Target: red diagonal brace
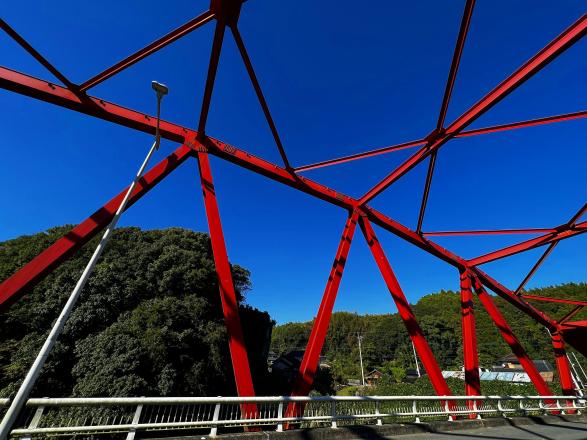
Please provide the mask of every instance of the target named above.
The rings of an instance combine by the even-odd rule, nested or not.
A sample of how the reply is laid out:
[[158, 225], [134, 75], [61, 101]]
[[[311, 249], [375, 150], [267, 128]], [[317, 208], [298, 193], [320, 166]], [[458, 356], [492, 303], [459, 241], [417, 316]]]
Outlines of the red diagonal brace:
[[[4, 308], [15, 301], [33, 287], [63, 262], [70, 257], [79, 249], [109, 224], [126, 193], [127, 189], [125, 189], [85, 220], [37, 256], [0, 285], [0, 308]], [[173, 153], [148, 171], [139, 181], [129, 201], [127, 208], [131, 206], [188, 158], [193, 151], [183, 144]]]
[[[255, 396], [246, 347], [239, 314], [237, 299], [224, 239], [220, 216], [218, 208], [209, 158], [207, 153], [198, 152], [197, 154], [206, 213], [219, 287], [221, 302], [229, 339], [229, 346], [238, 396]], [[251, 414], [251, 411], [256, 411], [256, 405], [249, 404], [243, 405], [246, 414]]]
[[505, 342], [509, 345], [512, 351], [516, 356], [540, 395], [552, 395], [551, 391], [515, 335], [501, 312], [476, 276], [472, 278], [474, 287], [480, 301], [495, 324]]
[[503, 258], [548, 244], [556, 242], [587, 232], [587, 220], [576, 225], [571, 228], [565, 229], [552, 233], [548, 233], [502, 249], [488, 253], [484, 255], [468, 260], [468, 265], [475, 266], [487, 263]]
[[429, 377], [432, 385], [439, 396], [452, 394], [444, 378], [432, 351], [429, 346], [413, 312], [390, 265], [369, 221], [365, 216], [360, 216], [360, 226], [370, 249], [389, 290], [411, 339]]
[[583, 36], [587, 30], [587, 14], [585, 14], [517, 70], [474, 105], [448, 127], [443, 135], [433, 139], [422, 148], [393, 171], [364, 195], [359, 201], [360, 206], [367, 203], [426, 158], [434, 151], [441, 147], [452, 137], [456, 135], [514, 90], [539, 71]]
[[345, 224], [343, 232], [323, 296], [316, 319], [313, 326], [300, 368], [298, 378], [293, 387], [292, 391], [292, 395], [297, 396], [307, 395], [311, 389], [318, 365], [320, 355], [327, 332], [338, 290], [340, 284], [357, 223], [358, 217], [358, 212], [354, 211], [349, 216]]
[[153, 42], [145, 47], [91, 78], [79, 86], [81, 91], [86, 91], [134, 64], [193, 31], [213, 19], [214, 15], [210, 10], [205, 12]]
[[[465, 394], [469, 396], [481, 395], [478, 354], [474, 310], [471, 281], [469, 272], [465, 270], [460, 272], [461, 306], [462, 339], [463, 349], [463, 356], [465, 376]], [[474, 401], [468, 401], [468, 405], [470, 409], [474, 409]], [[470, 414], [470, 418], [476, 418], [475, 414]]]
[[587, 111], [576, 112], [558, 115], [511, 123], [464, 131], [455, 136], [457, 138], [498, 132], [503, 131], [547, 124], [583, 118], [587, 117]]
[[[329, 276], [319, 309], [318, 313], [313, 326], [299, 371], [298, 376], [291, 393], [294, 396], [303, 396], [308, 394], [312, 387], [318, 367], [319, 359], [327, 333], [335, 301], [356, 227], [359, 212], [353, 211], [349, 216], [345, 224], [343, 232]], [[292, 417], [303, 413], [303, 405], [297, 404], [289, 404], [285, 417]]]

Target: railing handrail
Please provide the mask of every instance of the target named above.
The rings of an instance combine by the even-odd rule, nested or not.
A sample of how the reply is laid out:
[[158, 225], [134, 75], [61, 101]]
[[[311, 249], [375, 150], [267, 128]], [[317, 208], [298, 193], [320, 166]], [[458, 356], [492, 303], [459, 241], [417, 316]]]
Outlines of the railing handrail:
[[[143, 404], [147, 405], [168, 404], [204, 404], [227, 403], [293, 403], [298, 402], [302, 403], [313, 402], [344, 402], [355, 401], [359, 402], [380, 401], [454, 401], [485, 400], [493, 401], [522, 400], [571, 400], [578, 401], [585, 400], [585, 397], [573, 396], [537, 396], [515, 395], [443, 396], [393, 395], [395, 396], [262, 396], [240, 397], [194, 397], [190, 396], [176, 397], [78, 397], [56, 398], [31, 398], [26, 402], [27, 407], [44, 406], [122, 406]], [[11, 399], [0, 399], [0, 406], [7, 406]]]
[[[316, 426], [330, 423], [331, 428], [337, 428], [339, 422], [376, 423], [381, 426], [384, 420], [399, 417], [402, 422], [408, 417], [420, 423], [421, 418], [446, 417], [450, 420], [456, 420], [460, 415], [475, 418], [493, 414], [504, 417], [516, 414], [577, 414], [587, 408], [587, 402], [583, 397], [571, 396], [484, 395], [480, 396], [272, 396], [238, 397], [108, 397], [31, 398], [27, 401], [28, 413], [22, 415], [21, 423], [10, 432], [14, 436], [48, 435], [102, 434], [127, 432], [127, 440], [132, 440], [136, 431], [159, 430], [210, 429], [209, 437], [216, 436], [219, 428], [229, 427], [264, 426], [281, 432], [286, 424], [296, 426]], [[0, 399], [0, 407], [6, 407], [10, 403], [9, 399]], [[518, 403], [505, 406], [508, 401]]]

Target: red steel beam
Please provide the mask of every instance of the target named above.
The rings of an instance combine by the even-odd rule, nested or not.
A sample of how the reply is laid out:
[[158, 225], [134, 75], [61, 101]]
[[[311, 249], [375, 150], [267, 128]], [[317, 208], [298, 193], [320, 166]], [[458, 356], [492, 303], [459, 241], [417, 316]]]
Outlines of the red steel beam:
[[[5, 68], [0, 66], [0, 87], [14, 92], [80, 112], [124, 126], [148, 133], [155, 134], [156, 118], [145, 113], [135, 111], [106, 101], [99, 98], [88, 96], [88, 100], [81, 101], [73, 92], [64, 87]], [[170, 123], [162, 120], [160, 126], [161, 136], [166, 139], [181, 143], [183, 143], [186, 136], [192, 131], [179, 125]]]
[[272, 117], [267, 103], [263, 93], [241, 35], [236, 24], [235, 24], [230, 27], [252, 84], [269, 126], [283, 162], [286, 169], [293, 171], [285, 152], [283, 145]]
[[[464, 131], [459, 133], [454, 136], [456, 138], [472, 136], [534, 126], [571, 120], [587, 117], [587, 110], [577, 112], [512, 123]], [[294, 171], [307, 171], [323, 167], [329, 166], [378, 155], [423, 145], [426, 140], [417, 140], [365, 152], [339, 158], [302, 166], [295, 168]]]
[[527, 228], [525, 229], [512, 229], [490, 230], [480, 230], [458, 231], [444, 231], [422, 232], [422, 235], [427, 236], [466, 236], [489, 235], [502, 235], [525, 234], [548, 233], [553, 233], [558, 230], [554, 228]]
[[566, 354], [565, 345], [564, 341], [560, 333], [552, 333], [551, 338], [554, 351], [555, 361], [557, 368], [561, 389], [564, 395], [576, 395], [575, 388], [571, 372], [570, 364]]
[[80, 91], [86, 91], [136, 63], [186, 35], [210, 21], [214, 18], [214, 14], [208, 10], [148, 45], [86, 81], [79, 86]]
[[571, 113], [547, 117], [524, 121], [517, 122], [482, 128], [464, 131], [454, 136], [457, 138], [492, 133], [509, 130], [534, 126], [571, 120], [587, 117], [587, 110]]
[[517, 70], [474, 105], [450, 125], [445, 132], [436, 135], [422, 148], [398, 167], [360, 198], [359, 204], [362, 205], [368, 202], [430, 155], [433, 151], [437, 150], [451, 138], [455, 136], [510, 93], [538, 72], [582, 37], [587, 30], [587, 14], [585, 14]]
[[[481, 394], [478, 353], [472, 289], [471, 280], [469, 272], [465, 270], [460, 272], [461, 308], [461, 317], [463, 356], [465, 376], [465, 394], [468, 396], [475, 396]], [[474, 409], [474, 401], [468, 401], [468, 405], [470, 409]], [[476, 418], [475, 414], [471, 414], [471, 418]]]
[[559, 324], [562, 324], [573, 318], [576, 314], [582, 310], [584, 306], [582, 305], [578, 305], [575, 307], [558, 320]]
[[[196, 140], [197, 132], [173, 123], [161, 121], [161, 137], [176, 142], [183, 142], [186, 137], [186, 144], [191, 148], [207, 151], [230, 162], [281, 183], [343, 208], [351, 210], [357, 206], [357, 200], [302, 176], [293, 177], [288, 171], [272, 163], [218, 140], [208, 137], [201, 142]], [[122, 107], [95, 97], [89, 97], [94, 105], [83, 103], [70, 91], [63, 87], [29, 76], [0, 67], [0, 87], [9, 90], [138, 130], [149, 133], [155, 133], [155, 118], [146, 114]], [[468, 267], [467, 261], [449, 251], [417, 234], [413, 231], [376, 210], [366, 206], [361, 209], [366, 212], [370, 220], [387, 230], [459, 269]], [[547, 327], [555, 329], [557, 324], [548, 316], [524, 302], [495, 280], [477, 268], [471, 268], [472, 272], [481, 277], [483, 282], [502, 297]]]
[[547, 315], [524, 301], [507, 288], [478, 268], [468, 266], [467, 261], [455, 254], [433, 242], [428, 240], [400, 223], [369, 207], [363, 208], [370, 220], [397, 236], [461, 270], [469, 268], [470, 272], [481, 279], [483, 283], [496, 293], [514, 306], [530, 316], [538, 322], [550, 329], [557, 329], [557, 323]]
[[207, 119], [211, 102], [212, 94], [221, 52], [226, 26], [224, 20], [218, 20], [216, 24], [213, 40], [207, 76], [202, 103], [198, 127], [199, 136], [204, 136]]
[[405, 296], [369, 221], [365, 216], [360, 216], [360, 226], [378, 267], [385, 281], [398, 310], [398, 312], [404, 323], [411, 339], [428, 375], [437, 395], [452, 395], [451, 391], [442, 375], [441, 370], [429, 345]]
[[499, 309], [495, 304], [477, 277], [473, 277], [473, 285], [478, 297], [480, 301], [495, 324], [504, 340], [509, 346], [530, 378], [536, 389], [539, 394], [547, 396], [552, 394], [550, 389], [527, 354]]
[[[0, 310], [5, 308], [29, 291], [47, 275], [71, 256], [110, 223], [125, 195], [128, 188], [125, 189], [69, 232], [46, 249], [10, 277], [0, 284]], [[148, 171], [139, 181], [129, 200], [127, 209], [135, 203], [188, 158], [193, 153], [189, 147], [182, 145], [171, 154]]]
[[[436, 133], [441, 133], [444, 128], [444, 124], [452, 92], [456, 78], [472, 15], [474, 7], [475, 0], [467, 0], [465, 6], [455, 47], [452, 59], [446, 86], [445, 89], [436, 128]], [[424, 218], [432, 180], [438, 153], [438, 149], [431, 153], [425, 183], [417, 225], [416, 232], [421, 233]]]
[[[587, 117], [587, 111], [576, 112], [560, 115], [494, 126], [471, 130], [463, 131], [453, 137], [457, 138], [485, 134], [509, 130], [565, 121]], [[301, 172], [352, 161], [365, 158], [423, 145], [427, 142], [423, 140], [412, 141], [400, 144], [351, 155], [335, 159], [328, 160], [295, 168], [294, 170]]]
[[333, 165], [349, 162], [360, 159], [372, 157], [394, 151], [397, 151], [423, 145], [426, 141], [422, 139], [391, 146], [376, 149], [365, 152], [350, 155], [302, 166], [295, 168], [294, 171], [298, 172], [307, 171]]
[[475, 0], [467, 0], [465, 6], [455, 47], [452, 59], [448, 78], [444, 93], [439, 116], [437, 123], [436, 129], [442, 131], [452, 92], [456, 78], [470, 23], [474, 7]]
[[567, 223], [567, 226], [571, 227], [575, 227], [576, 226], [576, 222], [587, 212], [587, 203], [586, 203], [581, 207], [583, 208], [579, 209]]
[[587, 232], [587, 221], [585, 221], [574, 226], [574, 227], [567, 229], [561, 229], [554, 233], [548, 233], [502, 249], [488, 253], [484, 255], [468, 260], [468, 264], [472, 266], [476, 266], [490, 262], [542, 246], [548, 244], [556, 242]]
[[416, 232], [420, 234], [422, 230], [423, 222], [428, 199], [435, 166], [436, 161], [438, 153], [438, 149], [430, 155], [428, 168], [425, 183], [421, 204], [418, 217]]
[[522, 298], [526, 300], [531, 300], [549, 302], [560, 303], [572, 305], [587, 306], [587, 301], [574, 300], [570, 299], [556, 298], [539, 296], [535, 295], [530, 295], [522, 294]]
[[514, 293], [519, 295], [521, 291], [525, 286], [530, 279], [554, 249], [558, 243], [557, 241], [550, 243], [550, 244], [541, 256], [537, 261], [529, 272], [516, 289]]
[[20, 35], [2, 19], [0, 17], [0, 27], [12, 38], [42, 65], [50, 72], [70, 90], [75, 93], [79, 92], [77, 86], [70, 81], [55, 67], [33, 47]]
[[[229, 346], [238, 396], [255, 396], [246, 347], [239, 314], [238, 305], [224, 238], [209, 159], [206, 153], [198, 152], [197, 154], [205, 208], [213, 254], [218, 280], [221, 302], [229, 340]], [[256, 410], [255, 404], [242, 405], [246, 408], [246, 414]]]
[[[329, 276], [316, 319], [315, 319], [304, 355], [299, 370], [297, 378], [293, 386], [291, 396], [307, 396], [311, 390], [319, 364], [319, 359], [327, 333], [338, 290], [343, 274], [358, 219], [358, 211], [353, 211], [349, 216], [345, 224], [342, 235]], [[289, 404], [286, 413], [286, 417], [302, 416], [304, 405], [298, 404]]]

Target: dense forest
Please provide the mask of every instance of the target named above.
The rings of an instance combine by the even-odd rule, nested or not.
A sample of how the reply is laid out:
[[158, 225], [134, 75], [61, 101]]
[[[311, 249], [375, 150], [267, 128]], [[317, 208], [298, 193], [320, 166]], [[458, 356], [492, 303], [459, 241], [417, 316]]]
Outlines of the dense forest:
[[[235, 395], [234, 384], [209, 237], [205, 234], [176, 228], [163, 230], [142, 231], [138, 228], [122, 228], [117, 230], [96, 267], [55, 348], [33, 393], [40, 396]], [[74, 286], [97, 243], [97, 237], [50, 275], [31, 292], [0, 314], [0, 396], [13, 395], [30, 366], [50, 328]], [[267, 372], [266, 357], [273, 323], [267, 313], [241, 305], [241, 316], [257, 389], [262, 393]], [[71, 228], [66, 226], [0, 243], [0, 281], [5, 279]], [[249, 271], [233, 264], [232, 272], [240, 300], [250, 287]]]
[[[398, 314], [362, 315], [345, 312], [338, 312], [333, 314], [323, 350], [336, 382], [345, 383], [349, 378], [360, 379], [359, 354], [357, 335], [362, 335], [362, 353], [366, 371], [376, 368], [400, 376], [405, 369], [415, 368], [412, 347], [403, 323]], [[414, 311], [441, 368], [460, 370], [462, 363], [460, 308], [460, 294], [452, 291], [441, 291], [421, 298], [413, 307]], [[552, 346], [546, 329], [500, 298], [493, 298], [532, 359], [545, 359], [554, 365]], [[491, 367], [497, 359], [512, 352], [499, 335], [495, 325], [475, 297], [475, 310], [480, 366]], [[277, 355], [293, 350], [304, 350], [310, 333], [312, 322], [280, 324], [273, 331], [271, 348]], [[584, 299], [587, 295], [587, 283], [569, 284], [528, 290], [527, 294], [565, 298]], [[554, 317], [561, 317], [573, 307], [565, 304], [540, 302], [537, 307]], [[587, 311], [583, 311], [573, 319], [586, 319]]]
[[[177, 228], [146, 231], [133, 227], [116, 230], [65, 327], [33, 393], [37, 396], [235, 395], [235, 389], [210, 242], [208, 234]], [[335, 386], [360, 377], [357, 335], [363, 336], [363, 358], [366, 370], [377, 368], [386, 374], [379, 388], [370, 390], [382, 394], [431, 394], [432, 390], [426, 378], [419, 380], [416, 389], [400, 382], [407, 368], [415, 368], [412, 348], [403, 324], [397, 314], [359, 316], [353, 313], [339, 312], [333, 315], [324, 350], [330, 369], [322, 370], [315, 387], [322, 393], [334, 392]], [[22, 299], [0, 313], [0, 397], [12, 396], [26, 373], [97, 243], [97, 237], [46, 278]], [[244, 296], [251, 287], [249, 271], [235, 264], [232, 269], [257, 394], [289, 393], [289, 384], [267, 370], [267, 354], [270, 348], [278, 355], [305, 348], [312, 323], [291, 323], [276, 327], [268, 314], [246, 305]], [[462, 363], [459, 293], [442, 291], [421, 298], [413, 308], [433, 350], [443, 369], [460, 369]], [[4, 280], [69, 230], [70, 226], [65, 226], [0, 243], [0, 281]], [[546, 329], [497, 297], [498, 304], [532, 358], [554, 361]], [[480, 305], [475, 302], [481, 366], [487, 367], [510, 351]], [[585, 299], [587, 283], [563, 285], [530, 290], [535, 295]], [[570, 307], [563, 304], [539, 303], [540, 308], [555, 317], [564, 315]], [[456, 389], [463, 385], [453, 381], [448, 384]], [[586, 319], [583, 311], [576, 319]]]

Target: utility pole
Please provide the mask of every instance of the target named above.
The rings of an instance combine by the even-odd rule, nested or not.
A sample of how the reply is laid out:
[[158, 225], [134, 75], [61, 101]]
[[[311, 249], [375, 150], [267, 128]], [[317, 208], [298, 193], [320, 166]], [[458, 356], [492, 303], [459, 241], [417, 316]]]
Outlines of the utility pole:
[[412, 347], [413, 351], [413, 353], [415, 361], [416, 368], [418, 377], [420, 378], [421, 376], [417, 355], [413, 342], [411, 342]]
[[361, 336], [358, 332], [357, 334], [358, 344], [359, 350], [360, 364], [362, 380], [362, 386], [365, 387], [365, 379], [363, 366], [362, 353], [361, 343], [362, 343], [363, 336]]

